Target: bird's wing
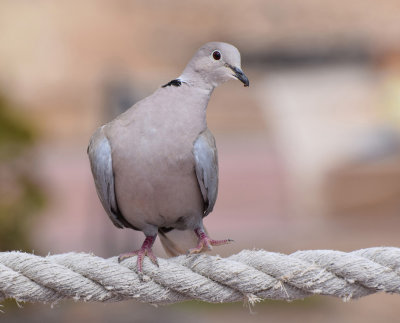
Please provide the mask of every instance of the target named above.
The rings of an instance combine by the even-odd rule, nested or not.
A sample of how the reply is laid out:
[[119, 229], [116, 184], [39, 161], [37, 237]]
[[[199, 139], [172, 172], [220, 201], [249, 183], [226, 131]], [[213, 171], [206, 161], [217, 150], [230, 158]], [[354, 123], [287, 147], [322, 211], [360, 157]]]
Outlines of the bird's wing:
[[204, 216], [208, 215], [212, 211], [216, 201], [218, 189], [218, 163], [217, 150], [214, 137], [210, 131], [206, 129], [198, 136], [194, 143], [193, 151], [195, 159], [195, 170], [198, 181], [205, 205]]
[[102, 126], [94, 133], [91, 139], [87, 150], [98, 196], [105, 210], [116, 227], [121, 228], [126, 227], [126, 221], [122, 215], [118, 207], [114, 187], [114, 177], [112, 165], [112, 160], [111, 147], [109, 141], [105, 135], [103, 130], [104, 126]]

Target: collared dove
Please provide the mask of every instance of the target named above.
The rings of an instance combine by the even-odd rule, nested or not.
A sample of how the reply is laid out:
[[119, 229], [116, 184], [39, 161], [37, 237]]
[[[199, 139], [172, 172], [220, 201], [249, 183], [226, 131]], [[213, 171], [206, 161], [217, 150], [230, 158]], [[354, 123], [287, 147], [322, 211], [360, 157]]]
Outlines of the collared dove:
[[206, 108], [212, 92], [217, 86], [231, 79], [237, 79], [249, 87], [249, 81], [241, 69], [241, 60], [239, 50], [230, 44], [218, 42], [210, 42], [201, 47], [195, 54], [179, 77], [162, 86], [151, 95], [135, 104], [128, 110], [112, 121], [102, 126], [93, 134], [88, 147], [88, 153], [97, 193], [104, 208], [115, 226], [142, 231], [146, 237], [140, 250], [119, 255], [119, 261], [137, 254], [137, 267], [141, 274], [143, 260], [146, 255], [157, 265], [157, 260], [152, 251], [152, 246], [159, 232], [164, 247], [169, 254], [177, 254], [179, 248], [164, 234], [172, 229], [183, 230], [190, 230], [198, 239], [197, 247], [190, 249], [188, 253], [199, 253], [205, 248], [228, 243], [232, 240], [211, 240], [203, 227], [203, 218], [212, 211], [217, 197], [218, 181], [218, 164], [215, 140], [206, 123]]

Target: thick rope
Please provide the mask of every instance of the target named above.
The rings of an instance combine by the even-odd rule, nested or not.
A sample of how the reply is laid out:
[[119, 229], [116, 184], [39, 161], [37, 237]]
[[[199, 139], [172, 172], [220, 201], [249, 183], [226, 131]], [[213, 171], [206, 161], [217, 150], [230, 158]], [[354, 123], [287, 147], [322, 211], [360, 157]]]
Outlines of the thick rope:
[[0, 301], [7, 298], [13, 298], [18, 301], [53, 303], [63, 299], [71, 298], [75, 300], [109, 302], [131, 299], [154, 304], [165, 304], [191, 300], [198, 300], [214, 303], [245, 301], [252, 302], [262, 299], [289, 300], [300, 299], [313, 295], [330, 295], [347, 300], [364, 296], [381, 291], [389, 293], [400, 293], [400, 248], [382, 247], [358, 250], [348, 253], [330, 250], [317, 250], [299, 251], [289, 255], [259, 250], [246, 250], [226, 258], [204, 254], [178, 257], [169, 259], [159, 259], [159, 268], [146, 259], [144, 263], [144, 278], [140, 279], [136, 271], [136, 256], [128, 259], [119, 264], [116, 257], [105, 259], [90, 254], [78, 253], [69, 253], [44, 257], [20, 252], [0, 252]]

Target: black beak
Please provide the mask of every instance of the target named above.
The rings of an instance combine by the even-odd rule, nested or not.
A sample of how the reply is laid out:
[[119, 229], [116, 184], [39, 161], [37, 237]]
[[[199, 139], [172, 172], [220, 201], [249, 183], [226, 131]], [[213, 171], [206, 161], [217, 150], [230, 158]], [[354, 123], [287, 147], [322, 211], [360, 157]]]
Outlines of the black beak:
[[245, 87], [248, 87], [249, 85], [249, 81], [247, 77], [243, 72], [242, 70], [238, 68], [228, 64], [226, 65], [234, 72], [234, 76], [243, 83]]

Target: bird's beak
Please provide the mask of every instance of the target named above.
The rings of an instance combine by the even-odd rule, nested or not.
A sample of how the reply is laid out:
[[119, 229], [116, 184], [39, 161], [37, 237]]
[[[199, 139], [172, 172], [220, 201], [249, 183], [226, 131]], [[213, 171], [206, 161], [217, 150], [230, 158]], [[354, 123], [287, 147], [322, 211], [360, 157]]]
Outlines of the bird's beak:
[[243, 83], [245, 87], [248, 87], [249, 85], [249, 81], [247, 77], [240, 68], [235, 67], [229, 64], [227, 64], [227, 68], [228, 66], [234, 73], [233, 77], [234, 76], [235, 77]]

